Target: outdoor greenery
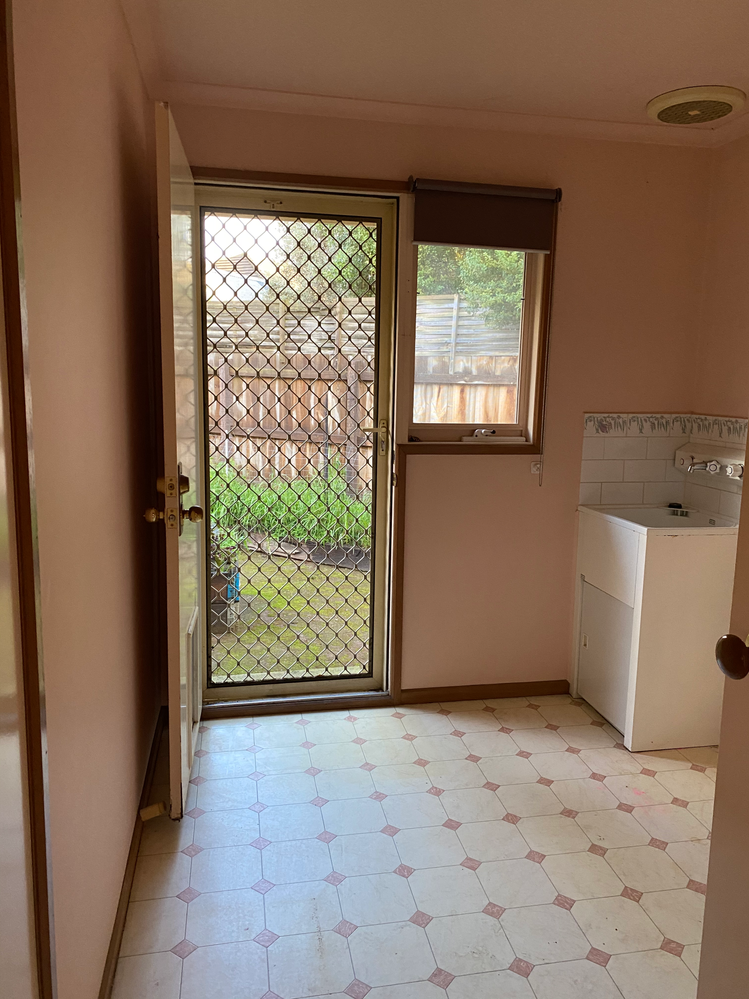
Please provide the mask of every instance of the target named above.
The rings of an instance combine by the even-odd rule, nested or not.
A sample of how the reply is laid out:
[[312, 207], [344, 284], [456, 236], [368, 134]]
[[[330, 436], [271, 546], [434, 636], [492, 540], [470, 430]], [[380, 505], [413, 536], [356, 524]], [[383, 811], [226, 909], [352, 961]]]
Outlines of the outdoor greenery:
[[243, 545], [251, 532], [261, 532], [279, 541], [310, 542], [366, 548], [371, 544], [371, 502], [368, 497], [355, 498], [348, 492], [342, 462], [333, 460], [328, 466], [327, 477], [317, 474], [312, 479], [298, 478], [290, 482], [278, 476], [269, 482], [262, 480], [248, 480], [231, 461], [213, 461], [210, 470], [211, 523], [218, 545], [226, 550]]
[[421, 245], [418, 252], [417, 294], [423, 295], [459, 294], [471, 308], [482, 312], [500, 328], [517, 326], [521, 315], [524, 268], [524, 256], [522, 252], [491, 249]]

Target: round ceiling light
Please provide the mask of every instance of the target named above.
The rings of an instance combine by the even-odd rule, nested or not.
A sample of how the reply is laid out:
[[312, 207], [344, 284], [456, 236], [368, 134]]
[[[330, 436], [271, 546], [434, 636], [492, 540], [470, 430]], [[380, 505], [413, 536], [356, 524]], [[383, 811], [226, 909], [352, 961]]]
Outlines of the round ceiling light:
[[742, 108], [746, 99], [746, 94], [735, 88], [724, 86], [704, 86], [676, 90], [665, 93], [651, 100], [647, 106], [647, 112], [650, 117], [662, 123], [680, 125], [698, 124], [718, 120]]

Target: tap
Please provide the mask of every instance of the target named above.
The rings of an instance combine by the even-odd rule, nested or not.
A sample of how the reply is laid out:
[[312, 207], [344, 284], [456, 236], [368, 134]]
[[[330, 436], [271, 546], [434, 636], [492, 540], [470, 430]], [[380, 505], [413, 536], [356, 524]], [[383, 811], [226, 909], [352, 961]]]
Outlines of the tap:
[[687, 471], [690, 472], [701, 470], [707, 471], [711, 474], [717, 474], [720, 470], [720, 463], [714, 459], [709, 461], [691, 462], [688, 466]]

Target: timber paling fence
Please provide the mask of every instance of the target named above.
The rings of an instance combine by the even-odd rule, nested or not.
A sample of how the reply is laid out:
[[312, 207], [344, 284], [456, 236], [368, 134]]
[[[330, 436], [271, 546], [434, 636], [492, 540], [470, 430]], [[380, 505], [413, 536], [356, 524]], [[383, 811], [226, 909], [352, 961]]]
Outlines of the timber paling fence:
[[[343, 299], [334, 307], [304, 305], [268, 307], [265, 303], [225, 302], [219, 321], [213, 320], [208, 330], [208, 415], [212, 454], [223, 454], [248, 481], [323, 476], [331, 463], [343, 469], [350, 492], [359, 496], [371, 489], [372, 436], [361, 428], [373, 425], [375, 299]], [[498, 392], [501, 420], [514, 421], [519, 337], [518, 329], [487, 329], [487, 322], [456, 295], [420, 296], [417, 302], [417, 340], [414, 399], [414, 422], [488, 423], [496, 420]]]

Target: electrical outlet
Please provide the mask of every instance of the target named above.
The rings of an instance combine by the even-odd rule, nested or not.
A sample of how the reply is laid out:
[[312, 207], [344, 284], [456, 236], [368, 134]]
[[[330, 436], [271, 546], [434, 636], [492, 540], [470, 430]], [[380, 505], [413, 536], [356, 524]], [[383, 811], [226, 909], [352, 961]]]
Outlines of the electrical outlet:
[[540, 475], [542, 465], [541, 461], [532, 461], [530, 465], [530, 470], [531, 474]]

